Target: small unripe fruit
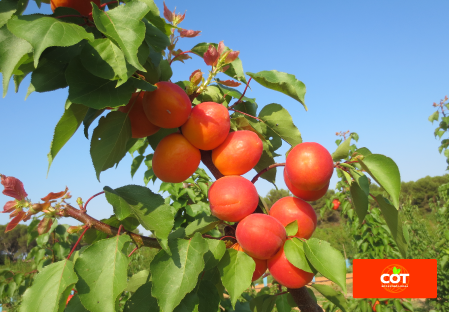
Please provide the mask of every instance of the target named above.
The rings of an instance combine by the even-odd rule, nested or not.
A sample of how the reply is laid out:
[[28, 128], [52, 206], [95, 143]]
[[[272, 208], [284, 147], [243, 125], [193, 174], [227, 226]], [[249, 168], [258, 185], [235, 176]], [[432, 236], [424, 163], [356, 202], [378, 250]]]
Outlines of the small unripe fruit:
[[254, 212], [258, 205], [259, 197], [256, 188], [250, 181], [243, 177], [239, 176], [226, 176], [219, 179], [213, 183], [208, 192], [208, 196], [210, 203], [211, 213], [219, 219], [230, 222], [237, 222]]
[[201, 152], [196, 148], [183, 136], [180, 134], [174, 133], [167, 136], [160, 141], [155, 150], [152, 162], [154, 172], [157, 177], [164, 182], [177, 183], [182, 182], [191, 176], [199, 166], [201, 159]]
[[162, 128], [176, 128], [182, 126], [187, 120], [191, 111], [191, 103], [189, 98], [182, 88], [171, 82], [162, 81], [155, 84], [157, 89], [151, 92], [145, 92], [143, 100], [143, 108], [148, 119], [155, 125]]
[[223, 105], [212, 102], [204, 102], [195, 106], [192, 110], [187, 122], [181, 128], [184, 136], [197, 148], [203, 150], [211, 150], [217, 147], [225, 141], [230, 129], [230, 119], [228, 110]]
[[311, 142], [297, 144], [287, 156], [285, 169], [292, 184], [297, 188], [303, 190], [316, 191], [321, 189], [326, 186], [333, 174], [333, 162], [332, 157], [328, 151], [324, 147], [317, 143]]
[[143, 138], [152, 135], [157, 132], [160, 128], [151, 123], [146, 116], [143, 109], [142, 103], [144, 92], [141, 92], [132, 94], [130, 101], [126, 106], [122, 106], [118, 108], [118, 111], [125, 113], [127, 113], [131, 123], [132, 134], [132, 138]]
[[317, 223], [317, 216], [313, 208], [310, 204], [303, 200], [298, 198], [292, 197], [284, 197], [275, 202], [271, 208], [269, 214], [273, 217], [280, 221], [283, 226], [286, 226], [290, 223], [296, 220], [298, 224], [298, 231], [294, 236], [307, 239], [310, 238], [315, 230]]
[[212, 151], [212, 161], [219, 171], [224, 175], [243, 175], [249, 171], [258, 163], [263, 151], [263, 143], [256, 133], [246, 130], [241, 130], [229, 133], [224, 142]]
[[[267, 260], [263, 260], [252, 257], [252, 258], [255, 262], [256, 266], [255, 265], [255, 270], [253, 274], [252, 279], [253, 282], [258, 279], [266, 272], [267, 268]], [[237, 243], [230, 247], [240, 252], [244, 252], [244, 251], [238, 243]]]
[[307, 190], [303, 190], [299, 189], [294, 186], [293, 185], [288, 177], [286, 170], [284, 168], [283, 177], [284, 175], [284, 180], [288, 189], [290, 190], [293, 195], [307, 201], [314, 201], [319, 199], [325, 195], [328, 189], [330, 182], [330, 180], [326, 185], [326, 186], [319, 190], [313, 191]]
[[282, 285], [288, 288], [295, 289], [300, 288], [306, 285], [312, 281], [314, 274], [307, 272], [296, 267], [288, 261], [286, 257], [284, 251], [283, 247], [274, 257], [268, 260], [268, 268], [270, 272], [274, 279]]
[[250, 215], [245, 218], [237, 225], [236, 232], [236, 239], [245, 252], [252, 257], [259, 259], [271, 259], [283, 245], [287, 237], [285, 228], [278, 220], [268, 215], [256, 213]]

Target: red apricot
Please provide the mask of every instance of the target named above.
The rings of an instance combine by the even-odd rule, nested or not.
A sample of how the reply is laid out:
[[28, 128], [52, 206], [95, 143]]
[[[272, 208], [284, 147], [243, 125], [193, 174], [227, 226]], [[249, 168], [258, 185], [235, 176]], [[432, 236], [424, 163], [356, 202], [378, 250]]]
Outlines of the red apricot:
[[252, 257], [259, 259], [271, 259], [283, 245], [286, 239], [286, 231], [283, 225], [276, 219], [268, 215], [256, 213], [255, 214], [251, 214], [239, 222], [236, 229], [236, 239], [245, 252]]
[[212, 161], [219, 171], [224, 175], [242, 175], [250, 170], [258, 163], [263, 151], [263, 143], [256, 133], [248, 130], [242, 130], [229, 133], [224, 142], [212, 151]]
[[192, 175], [198, 167], [200, 163], [201, 157], [200, 151], [196, 148], [183, 136], [177, 133], [173, 133], [162, 139], [156, 147], [152, 161], [153, 170], [155, 175], [164, 182], [178, 183], [184, 181]]
[[288, 261], [286, 257], [284, 252], [284, 248], [281, 248], [277, 254], [272, 258], [268, 260], [268, 268], [270, 272], [274, 279], [282, 285], [288, 288], [295, 289], [300, 288], [306, 285], [312, 281], [314, 274], [307, 272], [296, 267]]
[[[255, 265], [255, 270], [253, 274], [252, 279], [253, 282], [258, 279], [266, 272], [267, 268], [267, 260], [263, 260], [252, 257], [252, 258], [255, 262], [256, 266]], [[237, 243], [230, 247], [240, 252], [244, 252], [241, 246]]]
[[72, 8], [78, 11], [81, 15], [88, 16], [92, 11], [92, 7], [91, 2], [93, 2], [98, 6], [102, 5], [100, 0], [51, 0], [50, 2], [51, 6], [51, 10], [54, 12], [57, 7], [67, 7]]
[[256, 188], [250, 181], [243, 177], [239, 176], [226, 176], [219, 179], [213, 183], [208, 192], [208, 196], [210, 203], [211, 213], [219, 219], [230, 222], [237, 222], [254, 212], [258, 205], [259, 197]]
[[145, 92], [143, 100], [143, 108], [148, 119], [154, 124], [162, 128], [176, 128], [182, 126], [187, 120], [191, 112], [191, 103], [189, 98], [183, 89], [177, 85], [170, 82], [162, 81], [155, 84], [157, 88], [156, 90], [149, 92]]
[[290, 223], [296, 220], [298, 224], [298, 231], [294, 236], [307, 239], [310, 238], [315, 230], [317, 223], [317, 216], [313, 208], [310, 204], [303, 200], [299, 198], [291, 197], [284, 197], [275, 202], [271, 208], [269, 214], [273, 217], [280, 221], [283, 226], [286, 226]]
[[322, 189], [329, 181], [333, 173], [333, 162], [332, 157], [328, 151], [320, 144], [312, 142], [297, 144], [287, 156], [285, 169], [292, 185], [299, 189], [315, 191]]
[[332, 202], [333, 206], [333, 210], [337, 210], [339, 207], [341, 203], [340, 202], [338, 199], [334, 199]]
[[285, 169], [284, 167], [283, 177], [284, 175], [284, 180], [288, 189], [292, 192], [293, 195], [307, 201], [313, 201], [317, 200], [325, 195], [328, 189], [330, 182], [330, 180], [326, 185], [326, 186], [321, 189], [314, 191], [306, 190], [302, 190], [293, 186], [289, 178]]
[[132, 138], [141, 138], [149, 136], [157, 132], [160, 128], [151, 123], [146, 116], [143, 109], [142, 100], [145, 92], [139, 92], [133, 94], [129, 102], [126, 106], [122, 106], [118, 108], [118, 111], [128, 114], [131, 124], [132, 134]]
[[219, 146], [226, 138], [230, 129], [230, 119], [228, 111], [223, 105], [212, 102], [204, 102], [195, 106], [192, 110], [187, 122], [181, 128], [184, 136], [196, 147], [202, 150], [211, 150]]

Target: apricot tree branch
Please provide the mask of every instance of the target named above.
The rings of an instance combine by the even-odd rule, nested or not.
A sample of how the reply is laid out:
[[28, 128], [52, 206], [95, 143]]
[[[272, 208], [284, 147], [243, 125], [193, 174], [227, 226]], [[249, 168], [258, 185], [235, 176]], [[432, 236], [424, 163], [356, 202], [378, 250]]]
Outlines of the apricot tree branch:
[[212, 161], [212, 151], [205, 151], [201, 150], [201, 159], [203, 163], [210, 171], [215, 178], [215, 179], [219, 180], [218, 179], [224, 176], [215, 166]]
[[307, 312], [323, 312], [323, 310], [314, 300], [310, 295], [305, 285], [304, 287], [297, 289], [292, 289], [288, 288], [288, 290], [292, 296], [300, 311]]
[[251, 181], [253, 184], [258, 180], [261, 175], [270, 170], [276, 167], [281, 166], [285, 166], [285, 163], [275, 163], [260, 171]]

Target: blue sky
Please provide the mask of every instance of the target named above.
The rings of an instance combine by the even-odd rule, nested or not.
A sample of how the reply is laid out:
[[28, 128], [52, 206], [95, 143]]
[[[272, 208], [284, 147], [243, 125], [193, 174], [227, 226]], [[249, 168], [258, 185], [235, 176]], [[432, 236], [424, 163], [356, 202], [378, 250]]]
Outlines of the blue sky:
[[[399, 167], [403, 181], [444, 174], [446, 166], [445, 158], [438, 153], [439, 141], [433, 138], [434, 127], [426, 118], [434, 111], [432, 104], [448, 94], [449, 46], [446, 33], [447, 24], [444, 13], [448, 12], [449, 1], [352, 1], [336, 2], [302, 1], [256, 2], [231, 0], [224, 2], [166, 0], [167, 7], [183, 12], [187, 10], [186, 18], [180, 26], [187, 29], [202, 30], [201, 37], [180, 40], [179, 48], [186, 50], [201, 42], [217, 42], [222, 41], [233, 50], [240, 50], [244, 71], [253, 72], [275, 69], [293, 74], [307, 85], [306, 101], [308, 112], [296, 101], [280, 93], [266, 89], [252, 81], [247, 96], [256, 98], [259, 107], [271, 103], [280, 103], [289, 110], [305, 141], [319, 142], [331, 152], [335, 150], [335, 132], [349, 130], [359, 133], [358, 147], [366, 146], [373, 152], [387, 155], [395, 160]], [[23, 181], [30, 198], [35, 201], [51, 192], [63, 190], [67, 184], [75, 199], [79, 196], [86, 200], [106, 185], [113, 188], [129, 184], [143, 185], [143, 167], [138, 171], [132, 181], [130, 174], [131, 156], [124, 158], [117, 168], [101, 173], [101, 182], [97, 181], [89, 153], [89, 142], [79, 130], [57, 156], [47, 177], [47, 157], [54, 128], [63, 112], [67, 89], [46, 93], [34, 93], [24, 102], [29, 78], [22, 83], [19, 93], [15, 95], [12, 81], [6, 97], [0, 100], [1, 134], [0, 173], [17, 177]], [[184, 64], [175, 61], [173, 81], [184, 80], [197, 68], [207, 73], [207, 68], [199, 57], [194, 56]], [[88, 211], [96, 218], [108, 217], [113, 211], [101, 195], [89, 204]], [[260, 179], [256, 184], [260, 194], [265, 195], [273, 186]], [[277, 187], [285, 188], [280, 170], [277, 176]], [[31, 1], [26, 13], [38, 12], [35, 3]], [[8, 223], [8, 216], [0, 213], [0, 224]], [[43, 4], [41, 12], [50, 13], [49, 5]], [[10, 199], [0, 194], [0, 205]], [[337, 181], [335, 174], [331, 182], [331, 188]], [[246, 175], [249, 179], [256, 174], [252, 171]], [[61, 220], [62, 223], [77, 224], [73, 221]], [[159, 188], [150, 184], [150, 188], [156, 192]], [[284, 145], [281, 150], [284, 154], [288, 147]], [[279, 157], [278, 162], [286, 161], [284, 157]], [[162, 8], [162, 1], [155, 1]]]

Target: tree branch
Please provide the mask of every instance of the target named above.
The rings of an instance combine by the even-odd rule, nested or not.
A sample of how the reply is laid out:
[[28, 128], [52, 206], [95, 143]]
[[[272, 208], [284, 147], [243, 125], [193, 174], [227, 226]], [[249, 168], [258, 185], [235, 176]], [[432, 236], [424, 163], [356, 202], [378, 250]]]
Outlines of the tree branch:
[[212, 161], [212, 151], [205, 151], [201, 150], [201, 159], [203, 163], [210, 171], [217, 180], [222, 177], [224, 176], [215, 166]]
[[292, 289], [288, 288], [288, 290], [292, 296], [300, 311], [307, 312], [323, 312], [323, 310], [314, 300], [310, 295], [305, 285], [304, 287], [297, 289]]

